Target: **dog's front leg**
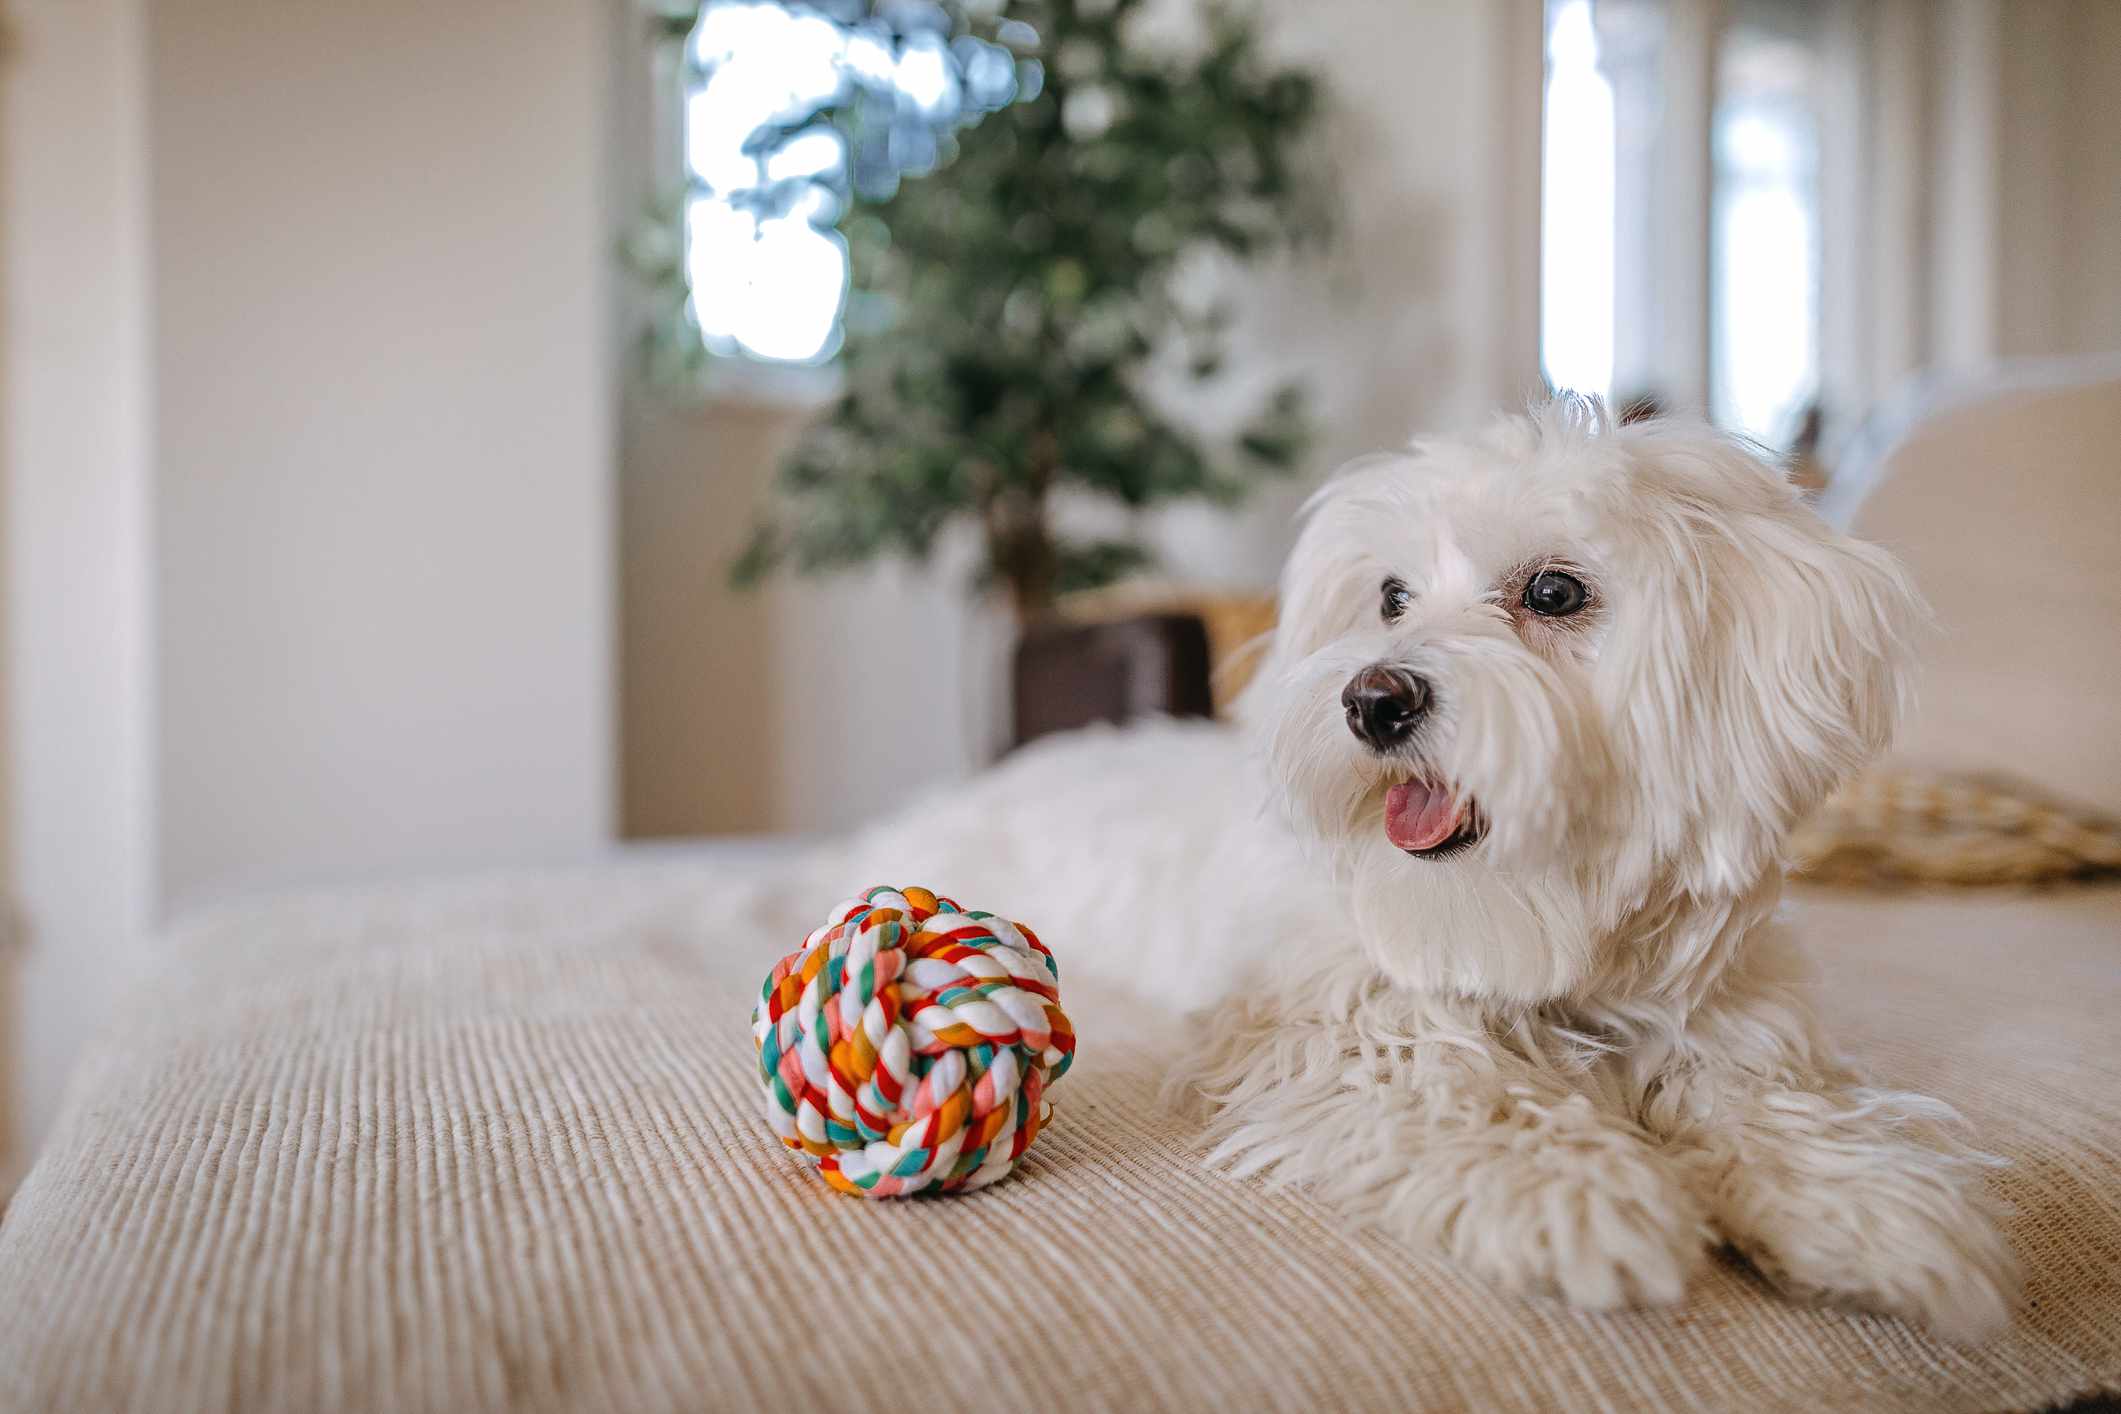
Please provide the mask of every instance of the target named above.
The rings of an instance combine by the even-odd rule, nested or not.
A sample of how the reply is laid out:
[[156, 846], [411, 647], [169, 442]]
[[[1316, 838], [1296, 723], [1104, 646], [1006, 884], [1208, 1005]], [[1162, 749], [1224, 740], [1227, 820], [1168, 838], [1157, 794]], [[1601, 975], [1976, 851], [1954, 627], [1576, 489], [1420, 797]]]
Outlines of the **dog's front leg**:
[[1689, 1025], [1688, 1044], [1669, 1071], [1649, 1084], [1644, 1119], [1686, 1164], [1718, 1230], [1766, 1276], [1797, 1297], [1862, 1306], [1900, 1316], [1957, 1340], [1978, 1341], [2006, 1327], [2018, 1285], [2017, 1263], [1994, 1220], [1980, 1203], [1978, 1177], [1987, 1160], [1955, 1135], [1956, 1114], [1928, 1097], [1873, 1089], [1836, 1063], [1813, 1059], [1818, 1045], [1800, 1011], [1783, 1004], [1712, 1009]]
[[1708, 1226], [1681, 1172], [1625, 1117], [1604, 1109], [1443, 1003], [1426, 1000], [1400, 1006], [1373, 995], [1346, 1017], [1249, 1014], [1222, 1035], [1196, 1077], [1218, 1108], [1213, 1159], [1239, 1173], [1262, 1172], [1302, 1186], [1357, 1221], [1372, 1224], [1512, 1289], [1555, 1293], [1584, 1308], [1676, 1301], [1707, 1250]]

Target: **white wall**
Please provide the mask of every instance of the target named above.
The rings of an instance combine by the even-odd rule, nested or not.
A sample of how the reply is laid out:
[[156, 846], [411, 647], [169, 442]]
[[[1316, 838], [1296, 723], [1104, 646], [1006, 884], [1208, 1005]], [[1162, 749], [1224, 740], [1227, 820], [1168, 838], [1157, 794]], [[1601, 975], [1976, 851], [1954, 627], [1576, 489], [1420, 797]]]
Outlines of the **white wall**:
[[1860, 218], [1827, 232], [1823, 298], [1829, 314], [1828, 389], [1846, 415], [1893, 396], [1911, 376], [1979, 370], [1999, 360], [2093, 354], [2121, 350], [2121, 7], [2108, 0], [1873, 0], [1839, 13], [1849, 43], [1860, 46], [1859, 88], [1843, 105], [1858, 131], [1828, 154], [1858, 177], [1850, 207]]
[[[0, 895], [12, 892], [26, 932], [17, 1015], [0, 1018], [0, 1043], [15, 1041], [20, 1140], [43, 1133], [82, 1035], [99, 1020], [148, 909], [146, 617], [147, 332], [145, 142], [140, 12], [134, 0], [34, 0], [9, 7], [8, 55], [0, 68], [0, 255], [5, 267], [0, 363], [0, 577], [5, 622], [0, 654], [7, 787]], [[0, 1086], [8, 1081], [7, 1055], [0, 1050]], [[0, 1133], [0, 1170], [6, 1167], [7, 1136]]]
[[5, 276], [0, 574], [4, 574], [0, 882], [28, 923], [21, 1015], [0, 1024], [16, 1053], [22, 1131], [33, 1142], [49, 1124], [66, 1073], [145, 936], [191, 902], [256, 888], [592, 854], [610, 837], [614, 797], [610, 296], [613, 211], [604, 185], [612, 0], [540, 4], [198, 0], [14, 0], [0, 79], [0, 248]]
[[149, 22], [155, 342], [159, 858], [163, 892], [173, 901], [298, 880], [356, 877], [587, 852], [608, 834], [610, 814], [610, 444], [605, 307], [613, 241], [602, 188], [606, 12], [597, 0], [527, 6], [502, 0], [255, 3], [251, 0], [157, 0]]
[[2013, 0], [2000, 11], [1998, 182], [1994, 352], [2007, 357], [2121, 351], [2121, 6], [2105, 0]]
[[2067, 183], [2071, 197], [2069, 234], [2072, 276], [2082, 285], [2077, 297], [2067, 302], [2068, 334], [2073, 352], [2121, 349], [2121, 6], [2099, 0], [2078, 0], [2065, 38], [2071, 75], [2071, 157]]

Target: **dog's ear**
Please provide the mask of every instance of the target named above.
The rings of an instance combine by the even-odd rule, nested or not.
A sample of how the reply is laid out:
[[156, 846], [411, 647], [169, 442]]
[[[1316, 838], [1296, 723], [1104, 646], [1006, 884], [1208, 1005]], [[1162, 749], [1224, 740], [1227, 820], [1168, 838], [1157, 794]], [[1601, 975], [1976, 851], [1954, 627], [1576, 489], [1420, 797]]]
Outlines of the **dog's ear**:
[[1651, 794], [1642, 813], [1660, 835], [1664, 858], [1687, 860], [1688, 886], [1715, 893], [1745, 888], [1775, 861], [1791, 828], [1855, 771], [1886, 749], [1908, 698], [1912, 642], [1926, 614], [1902, 567], [1884, 550], [1835, 531], [1778, 484], [1773, 496], [1744, 505], [1686, 505], [1667, 524], [1669, 554], [1659, 556], [1671, 578], [1635, 604], [1620, 704]]

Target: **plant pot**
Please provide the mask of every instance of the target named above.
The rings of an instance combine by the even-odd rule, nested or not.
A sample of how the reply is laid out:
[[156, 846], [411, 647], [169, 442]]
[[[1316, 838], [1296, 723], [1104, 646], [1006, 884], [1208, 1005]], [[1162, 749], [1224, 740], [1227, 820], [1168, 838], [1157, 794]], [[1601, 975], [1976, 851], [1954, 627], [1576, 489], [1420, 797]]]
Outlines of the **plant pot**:
[[1213, 715], [1208, 634], [1200, 617], [1187, 613], [1153, 613], [1087, 624], [1048, 620], [1027, 627], [1015, 648], [1012, 673], [1013, 705], [1011, 744], [1018, 747], [1038, 737], [1099, 722], [1118, 723], [1142, 716], [1205, 717]]

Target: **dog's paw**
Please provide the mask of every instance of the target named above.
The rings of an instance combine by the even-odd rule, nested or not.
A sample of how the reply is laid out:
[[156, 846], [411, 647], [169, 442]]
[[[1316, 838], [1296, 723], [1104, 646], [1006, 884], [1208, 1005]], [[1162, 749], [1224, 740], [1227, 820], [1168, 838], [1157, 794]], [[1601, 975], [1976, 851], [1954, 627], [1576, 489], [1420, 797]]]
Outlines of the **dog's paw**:
[[1900, 1317], [1957, 1343], [1979, 1343], [2009, 1327], [2020, 1286], [2018, 1261], [1993, 1219], [1970, 1196], [1964, 1177], [1942, 1168], [1934, 1155], [1912, 1149], [1875, 1159], [1866, 1171], [1830, 1177], [1764, 1163], [1727, 1171], [1710, 1200], [1714, 1218], [1729, 1240], [1769, 1281], [1798, 1299], [1856, 1306]]
[[1601, 1123], [1587, 1100], [1580, 1097], [1553, 1106], [1525, 1105], [1505, 1121], [1434, 1137], [1391, 1194], [1381, 1215], [1386, 1226], [1402, 1237], [1435, 1246], [1472, 1271], [1512, 1290], [1557, 1295], [1577, 1306], [1594, 1309], [1677, 1302], [1707, 1253], [1710, 1231], [1697, 1199], [1665, 1156], [1633, 1133]]

